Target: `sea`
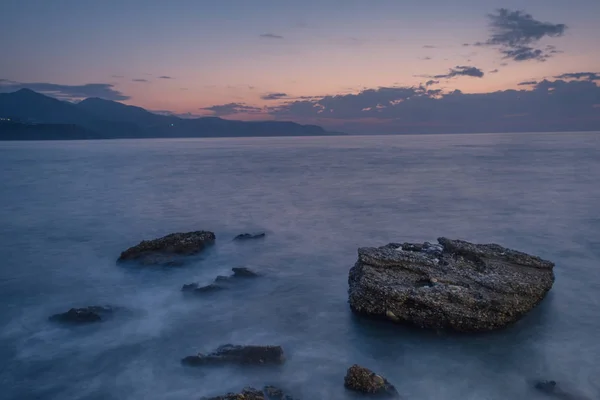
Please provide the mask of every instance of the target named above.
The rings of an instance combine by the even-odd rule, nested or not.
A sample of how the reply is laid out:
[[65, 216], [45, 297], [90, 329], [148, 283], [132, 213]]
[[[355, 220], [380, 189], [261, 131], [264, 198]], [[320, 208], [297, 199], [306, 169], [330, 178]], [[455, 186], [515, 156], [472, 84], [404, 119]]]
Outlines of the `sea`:
[[[352, 364], [360, 364], [387, 378], [406, 400], [494, 400], [545, 399], [533, 386], [537, 380], [554, 380], [571, 399], [600, 399], [600, 133], [523, 133], [509, 134], [433, 135], [19, 142], [0, 142], [0, 397], [4, 400], [50, 399], [121, 400], [188, 400], [240, 391], [244, 387], [278, 386], [298, 400], [363, 399], [343, 387], [345, 373]], [[555, 261], [556, 282], [545, 300], [515, 325], [500, 331], [481, 334], [457, 334], [422, 330], [354, 316], [348, 306], [348, 271], [357, 260], [357, 248], [397, 242], [432, 242], [442, 236], [482, 243], [496, 243]], [[215, 231], [216, 245], [181, 267], [145, 267], [115, 263], [121, 251], [146, 239], [193, 230]], [[222, 344], [282, 345], [287, 361], [278, 367], [184, 367], [180, 361], [184, 356], [210, 352]], [[77, 327], [60, 326], [47, 318], [74, 307], [108, 304], [126, 309], [103, 323]], [[227, 290], [205, 296], [185, 296], [181, 285], [194, 282], [205, 285], [243, 265], [261, 274], [261, 278], [236, 282]], [[237, 234], [266, 232], [264, 240], [232, 241]]]

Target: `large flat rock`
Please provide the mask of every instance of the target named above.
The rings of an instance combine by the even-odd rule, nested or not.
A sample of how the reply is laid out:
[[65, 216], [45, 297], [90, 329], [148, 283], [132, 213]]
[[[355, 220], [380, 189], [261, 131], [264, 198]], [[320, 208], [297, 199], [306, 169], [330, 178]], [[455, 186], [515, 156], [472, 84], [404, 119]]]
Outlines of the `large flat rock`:
[[515, 322], [542, 301], [554, 282], [553, 263], [540, 258], [494, 244], [473, 244], [465, 241], [440, 238], [437, 244], [390, 244], [377, 248], [358, 248], [358, 260], [349, 273], [349, 302], [352, 310], [358, 313], [387, 319], [399, 323], [409, 323], [423, 328], [444, 329], [467, 332], [488, 331], [504, 327]]

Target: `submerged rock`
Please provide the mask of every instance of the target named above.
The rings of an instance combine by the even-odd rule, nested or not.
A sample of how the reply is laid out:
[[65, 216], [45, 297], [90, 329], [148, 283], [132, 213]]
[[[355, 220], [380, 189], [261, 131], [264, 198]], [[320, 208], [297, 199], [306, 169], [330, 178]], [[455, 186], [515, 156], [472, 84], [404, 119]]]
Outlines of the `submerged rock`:
[[233, 273], [232, 277], [239, 278], [252, 278], [260, 276], [259, 274], [245, 267], [235, 267], [231, 269]]
[[232, 268], [233, 274], [230, 276], [224, 276], [220, 275], [215, 278], [214, 283], [205, 286], [201, 286], [197, 283], [184, 284], [181, 290], [185, 292], [204, 293], [217, 291], [225, 289], [234, 279], [239, 278], [252, 278], [259, 277], [259, 274], [247, 268], [243, 267]]
[[101, 322], [107, 316], [113, 313], [115, 309], [109, 306], [89, 306], [82, 308], [71, 308], [68, 312], [53, 315], [49, 317], [49, 320], [56, 322], [68, 324], [84, 324], [97, 322]]
[[459, 331], [488, 331], [504, 327], [515, 322], [542, 301], [554, 282], [553, 263], [540, 258], [493, 244], [474, 244], [463, 241], [440, 238], [437, 244], [391, 244], [377, 248], [359, 248], [358, 260], [349, 273], [349, 301], [351, 309], [357, 313], [385, 318], [398, 323], [409, 323], [423, 328], [448, 329]]
[[196, 254], [203, 250], [207, 246], [213, 244], [215, 240], [215, 234], [207, 231], [196, 231], [185, 233], [173, 233], [158, 239], [143, 241], [121, 253], [118, 261], [137, 261], [146, 265], [155, 265], [159, 264], [166, 265], [181, 265], [182, 261], [180, 257]]
[[587, 397], [571, 393], [565, 391], [558, 385], [556, 381], [550, 380], [545, 381], [537, 381], [534, 387], [541, 392], [549, 396], [557, 399], [566, 400], [590, 400]]
[[398, 398], [399, 394], [393, 385], [388, 382], [385, 378], [368, 369], [355, 364], [351, 367], [348, 370], [344, 380], [344, 386], [349, 389], [357, 392], [391, 398]]
[[255, 365], [280, 364], [284, 362], [284, 354], [281, 346], [259, 346], [255, 345], [239, 346], [228, 344], [219, 347], [217, 350], [209, 354], [200, 354], [186, 357], [181, 361], [185, 365], [196, 366], [226, 364]]
[[248, 233], [244, 233], [236, 236], [236, 237], [233, 239], [237, 241], [242, 240], [258, 239], [266, 237], [266, 233], [262, 232], [260, 233], [252, 234]]

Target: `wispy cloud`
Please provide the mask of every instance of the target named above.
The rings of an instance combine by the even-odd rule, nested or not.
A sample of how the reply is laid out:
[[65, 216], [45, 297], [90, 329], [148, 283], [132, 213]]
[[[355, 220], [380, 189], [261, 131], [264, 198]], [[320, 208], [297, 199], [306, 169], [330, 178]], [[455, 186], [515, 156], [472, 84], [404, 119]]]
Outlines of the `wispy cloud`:
[[426, 45], [422, 46], [422, 48], [427, 49], [433, 49], [437, 48], [436, 46], [432, 45]]
[[426, 82], [425, 85], [427, 87], [432, 85], [439, 84], [439, 81], [437, 80], [430, 80]]
[[157, 78], [162, 79], [174, 79], [174, 78], [169, 76], [163, 75], [164, 76], [160, 76]]
[[499, 69], [495, 69], [488, 72], [489, 73], [494, 74], [499, 72]]
[[130, 98], [114, 88], [114, 85], [106, 83], [90, 83], [82, 85], [68, 85], [40, 82], [33, 82], [31, 83], [17, 82], [4, 79], [0, 81], [0, 92], [10, 92], [25, 88], [33, 90], [42, 93], [46, 95], [64, 100], [77, 100], [92, 97], [96, 97], [116, 101], [127, 100]]
[[544, 61], [560, 51], [552, 46], [542, 49], [536, 46], [541, 39], [545, 37], [558, 37], [563, 36], [567, 28], [566, 24], [545, 22], [534, 19], [532, 15], [519, 10], [513, 11], [504, 8], [500, 8], [493, 13], [488, 15], [490, 22], [490, 36], [486, 42], [479, 42], [475, 45], [484, 46], [496, 46], [504, 57], [516, 61], [522, 61], [533, 60]]
[[468, 66], [456, 66], [455, 68], [451, 68], [447, 74], [442, 74], [433, 76], [434, 79], [450, 78], [462, 76], [474, 77], [481, 78], [484, 76], [484, 72], [480, 69], [476, 67]]
[[262, 100], [279, 100], [287, 97], [288, 95], [285, 93], [280, 92], [278, 93], [269, 93], [262, 96], [261, 97]]
[[124, 76], [120, 75], [113, 75], [110, 77], [118, 79], [124, 78]]
[[216, 105], [204, 108], [200, 108], [200, 110], [212, 111], [215, 116], [224, 116], [238, 114], [254, 114], [262, 112], [263, 110], [262, 108], [248, 105], [244, 103], [227, 103], [229, 104]]
[[518, 83], [519, 86], [527, 86], [534, 85], [538, 84], [538, 82], [534, 80], [530, 80], [532, 81], [526, 81]]
[[555, 78], [560, 79], [574, 79], [576, 80], [583, 79], [591, 81], [600, 81], [600, 73], [588, 72], [580, 72], [578, 73], [566, 73], [556, 76], [555, 77]]
[[283, 36], [271, 33], [265, 33], [260, 35], [261, 38], [270, 39], [284, 39], [284, 37]]
[[135, 78], [137, 79], [132, 79], [133, 82], [148, 83], [149, 81], [150, 80], [139, 78]]

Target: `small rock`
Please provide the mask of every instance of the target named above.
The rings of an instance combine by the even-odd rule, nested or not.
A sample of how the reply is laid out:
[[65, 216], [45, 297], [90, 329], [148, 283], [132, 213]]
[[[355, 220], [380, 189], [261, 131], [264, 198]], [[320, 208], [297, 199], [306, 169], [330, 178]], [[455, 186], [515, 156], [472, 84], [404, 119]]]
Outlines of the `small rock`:
[[538, 390], [543, 393], [554, 398], [562, 400], [590, 400], [589, 398], [579, 394], [569, 393], [565, 391], [558, 385], [556, 381], [552, 380], [547, 380], [545, 381], [539, 381], [533, 386]]
[[49, 320], [62, 323], [73, 324], [82, 324], [100, 322], [103, 320], [103, 316], [113, 313], [114, 309], [108, 306], [88, 306], [90, 307], [78, 308], [71, 308], [68, 312], [53, 315], [49, 317]]
[[265, 397], [262, 391], [252, 388], [245, 388], [241, 393], [237, 394], [233, 393], [229, 393], [225, 395], [207, 398], [205, 397], [201, 400], [265, 400]]
[[281, 346], [259, 346], [255, 345], [239, 346], [227, 344], [219, 347], [217, 350], [207, 355], [201, 354], [185, 357], [182, 361], [183, 364], [193, 366], [227, 364], [256, 365], [279, 364], [284, 363], [284, 354]]
[[182, 265], [183, 261], [179, 257], [192, 255], [200, 252], [215, 241], [215, 234], [207, 231], [197, 231], [185, 233], [174, 233], [158, 239], [143, 241], [121, 253], [118, 261], [137, 261], [143, 265], [162, 265], [175, 266]]
[[294, 400], [294, 398], [289, 395], [288, 395], [282, 390], [276, 387], [272, 386], [266, 386], [263, 390], [263, 391], [265, 395], [268, 400]]
[[189, 284], [185, 284], [183, 285], [181, 290], [184, 291], [192, 291], [199, 288], [199, 284], [197, 283], [191, 283]]
[[244, 233], [236, 236], [234, 239], [235, 240], [244, 240], [257, 239], [264, 238], [266, 235], [266, 233], [262, 232], [263, 233], [252, 234], [248, 233]]
[[400, 396], [394, 386], [389, 383], [386, 379], [370, 370], [356, 364], [349, 368], [345, 377], [344, 382], [345, 387], [351, 390], [362, 393], [367, 394], [381, 396], [391, 398], [397, 398]]
[[233, 277], [246, 278], [250, 278], [257, 277], [260, 275], [259, 274], [245, 267], [234, 267], [236, 268], [232, 268], [233, 273]]

